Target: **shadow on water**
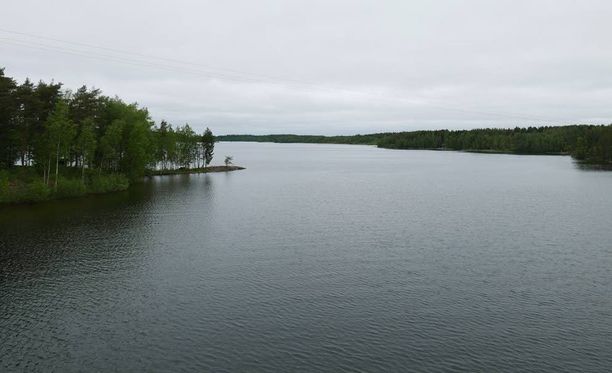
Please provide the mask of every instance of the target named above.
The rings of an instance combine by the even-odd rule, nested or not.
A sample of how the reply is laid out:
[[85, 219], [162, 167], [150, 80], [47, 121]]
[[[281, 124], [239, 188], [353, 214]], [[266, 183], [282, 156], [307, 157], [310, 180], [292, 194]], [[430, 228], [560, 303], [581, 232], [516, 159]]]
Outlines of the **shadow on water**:
[[127, 191], [116, 192], [107, 194], [93, 195], [77, 198], [49, 201], [40, 203], [4, 206], [0, 207], [0, 226], [3, 226], [2, 231], [9, 229], [18, 229], [24, 225], [44, 223], [51, 224], [59, 220], [65, 223], [72, 218], [81, 218], [89, 215], [93, 213], [97, 214], [104, 213], [125, 208], [137, 208], [139, 204], [146, 202], [150, 198], [152, 191], [152, 185], [145, 183], [132, 185]]
[[135, 252], [127, 253], [126, 250], [141, 251], [147, 248], [146, 239], [153, 236], [150, 232], [153, 221], [164, 213], [163, 208], [168, 201], [179, 196], [188, 196], [195, 188], [198, 193], [210, 193], [214, 184], [209, 176], [175, 175], [147, 178], [141, 183], [135, 184], [125, 191], [100, 195], [92, 195], [79, 198], [50, 201], [42, 203], [6, 206], [0, 207], [0, 264], [1, 280], [7, 280], [11, 274], [32, 272], [45, 273], [56, 261], [66, 261], [93, 260], [114, 255], [123, 250], [125, 255], [139, 255]]
[[0, 267], [7, 278], [11, 274], [33, 272], [45, 273], [49, 271], [55, 261], [80, 256], [83, 252], [90, 251], [93, 245], [80, 245], [75, 243], [95, 237], [108, 237], [121, 228], [141, 223], [137, 220], [122, 219], [118, 218], [122, 211], [139, 211], [151, 197], [151, 187], [146, 185], [136, 185], [126, 191], [100, 195], [95, 195], [72, 199], [60, 200], [28, 205], [7, 206], [0, 208]]
[[612, 171], [612, 164], [603, 164], [587, 163], [578, 161], [574, 161], [574, 166], [578, 169], [582, 171]]
[[148, 177], [141, 183], [134, 184], [126, 191], [67, 199], [31, 204], [0, 206], [0, 237], [7, 232], [25, 230], [32, 224], [36, 225], [45, 224], [60, 224], [65, 228], [71, 221], [80, 224], [82, 219], [94, 216], [117, 213], [129, 210], [132, 214], [140, 212], [155, 200], [163, 199], [165, 196], [184, 192], [190, 188], [194, 178], [201, 178], [201, 183], [207, 188], [212, 190], [212, 178], [208, 175], [183, 175], [175, 175]]
[[[175, 293], [167, 287], [179, 283], [183, 271], [173, 271], [184, 247], [180, 239], [200, 232], [206, 236], [207, 226], [188, 226], [193, 217], [186, 207], [196, 205], [203, 218], [211, 214], [213, 182], [210, 177], [195, 177], [181, 175], [147, 179], [123, 192], [28, 205], [6, 206], [0, 209], [0, 318], [0, 335], [11, 337], [0, 342], [0, 371], [38, 371], [41, 366], [46, 370], [69, 371], [90, 370], [82, 367], [92, 364], [112, 370], [113, 363], [121, 365], [130, 359], [108, 359], [118, 345], [128, 350], [133, 336], [143, 331], [152, 332], [158, 329], [148, 321], [161, 310], [166, 309]], [[141, 338], [137, 344], [147, 343], [150, 338]], [[50, 355], [65, 357], [57, 360], [49, 359]], [[173, 275], [173, 281], [164, 282]]]

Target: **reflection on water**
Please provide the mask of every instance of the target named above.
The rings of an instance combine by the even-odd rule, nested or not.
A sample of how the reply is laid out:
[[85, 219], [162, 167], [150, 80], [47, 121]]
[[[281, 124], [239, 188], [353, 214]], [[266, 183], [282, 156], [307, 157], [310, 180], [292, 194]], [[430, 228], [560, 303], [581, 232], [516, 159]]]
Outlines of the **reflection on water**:
[[586, 171], [612, 171], [612, 164], [597, 164], [578, 162], [574, 162], [575, 165], [578, 169]]
[[603, 371], [612, 364], [612, 230], [612, 174], [579, 168], [567, 157], [542, 157], [418, 151], [394, 151], [359, 146], [220, 143], [216, 153], [232, 155], [246, 170], [223, 174], [180, 175], [149, 178], [125, 192], [26, 206], [0, 208], [0, 367], [1, 371], [325, 371], [486, 370]]

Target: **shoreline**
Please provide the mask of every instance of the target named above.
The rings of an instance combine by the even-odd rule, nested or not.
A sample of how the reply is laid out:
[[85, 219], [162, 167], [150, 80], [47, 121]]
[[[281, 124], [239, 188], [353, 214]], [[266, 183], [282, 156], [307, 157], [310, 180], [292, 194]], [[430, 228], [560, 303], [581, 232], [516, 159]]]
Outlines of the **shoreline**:
[[608, 170], [612, 170], [612, 161], [600, 161], [588, 159], [576, 159], [571, 152], [520, 152], [509, 150], [481, 149], [463, 149], [441, 148], [405, 148], [382, 146], [376, 144], [360, 143], [332, 142], [305, 142], [293, 141], [289, 142], [279, 141], [257, 140], [221, 140], [218, 142], [235, 143], [239, 142], [248, 143], [261, 143], [284, 144], [301, 144], [324, 145], [368, 146], [371, 146], [376, 148], [385, 150], [410, 151], [425, 151], [448, 152], [469, 153], [480, 154], [503, 155], [532, 156], [549, 156], [570, 157], [578, 164], [585, 165], [598, 166], [602, 169]]
[[197, 168], [182, 168], [171, 170], [149, 170], [145, 171], [145, 177], [160, 176], [187, 174], [211, 173], [218, 172], [229, 172], [233, 171], [244, 170], [244, 167], [237, 166], [231, 165], [233, 166], [212, 166]]
[[519, 152], [508, 150], [480, 149], [463, 149], [441, 148], [407, 148], [387, 147], [383, 147], [376, 145], [372, 145], [380, 149], [393, 150], [398, 150], [421, 151], [419, 150], [428, 151], [453, 152], [466, 153], [486, 154], [497, 155], [509, 155], [532, 156], [570, 156], [571, 158], [571, 153], [565, 152], [549, 152], [535, 153]]
[[[36, 181], [12, 181], [7, 184], [8, 189], [0, 191], [5, 193], [5, 195], [0, 194], [0, 208], [24, 205], [32, 205], [50, 201], [67, 200], [96, 195], [108, 194], [127, 191], [132, 186], [138, 183], [132, 183], [123, 175], [116, 174], [114, 175], [104, 175], [107, 181], [110, 180], [113, 182], [100, 188], [93, 188], [87, 185], [81, 184], [79, 178], [75, 178], [67, 179], [61, 182], [75, 183], [79, 184], [74, 188], [60, 192], [52, 191], [48, 185], [44, 185]], [[188, 169], [184, 168], [172, 170], [146, 170], [142, 180], [147, 177], [186, 174], [192, 174], [236, 171], [245, 169], [244, 167], [236, 166], [211, 166], [203, 168], [192, 168]], [[41, 189], [36, 191], [37, 194], [25, 195], [35, 188]]]

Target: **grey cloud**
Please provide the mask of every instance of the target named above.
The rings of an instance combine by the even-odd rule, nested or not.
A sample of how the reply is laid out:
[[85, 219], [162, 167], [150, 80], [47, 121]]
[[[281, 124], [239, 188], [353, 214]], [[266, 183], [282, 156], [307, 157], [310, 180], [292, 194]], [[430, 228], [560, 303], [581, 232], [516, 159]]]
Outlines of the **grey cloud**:
[[177, 124], [188, 122], [200, 130], [209, 125], [217, 133], [274, 133], [341, 134], [435, 128], [465, 128], [541, 124], [608, 123], [612, 117], [612, 25], [612, 3], [605, 1], [490, 1], [478, 0], [452, 1], [178, 1], [161, 3], [146, 1], [23, 1], [5, 4], [2, 29], [6, 29], [192, 63], [188, 65], [159, 59], [148, 61], [134, 55], [119, 55], [113, 52], [29, 38], [0, 31], [0, 66], [6, 66], [8, 74], [20, 78], [60, 80], [72, 89], [84, 84], [101, 88], [105, 92], [147, 106], [155, 120], [163, 118]]

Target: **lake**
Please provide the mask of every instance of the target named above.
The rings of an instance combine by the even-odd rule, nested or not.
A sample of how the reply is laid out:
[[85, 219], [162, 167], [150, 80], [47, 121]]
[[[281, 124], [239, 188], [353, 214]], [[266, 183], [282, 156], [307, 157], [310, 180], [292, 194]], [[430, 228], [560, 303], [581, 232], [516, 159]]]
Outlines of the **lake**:
[[26, 206], [0, 207], [0, 371], [370, 371], [608, 371], [612, 365], [612, 172], [582, 169], [568, 157], [477, 154], [454, 152], [389, 150], [366, 146], [250, 143], [219, 143], [215, 150], [217, 164], [228, 154], [247, 170], [225, 173], [153, 177], [125, 192]]

